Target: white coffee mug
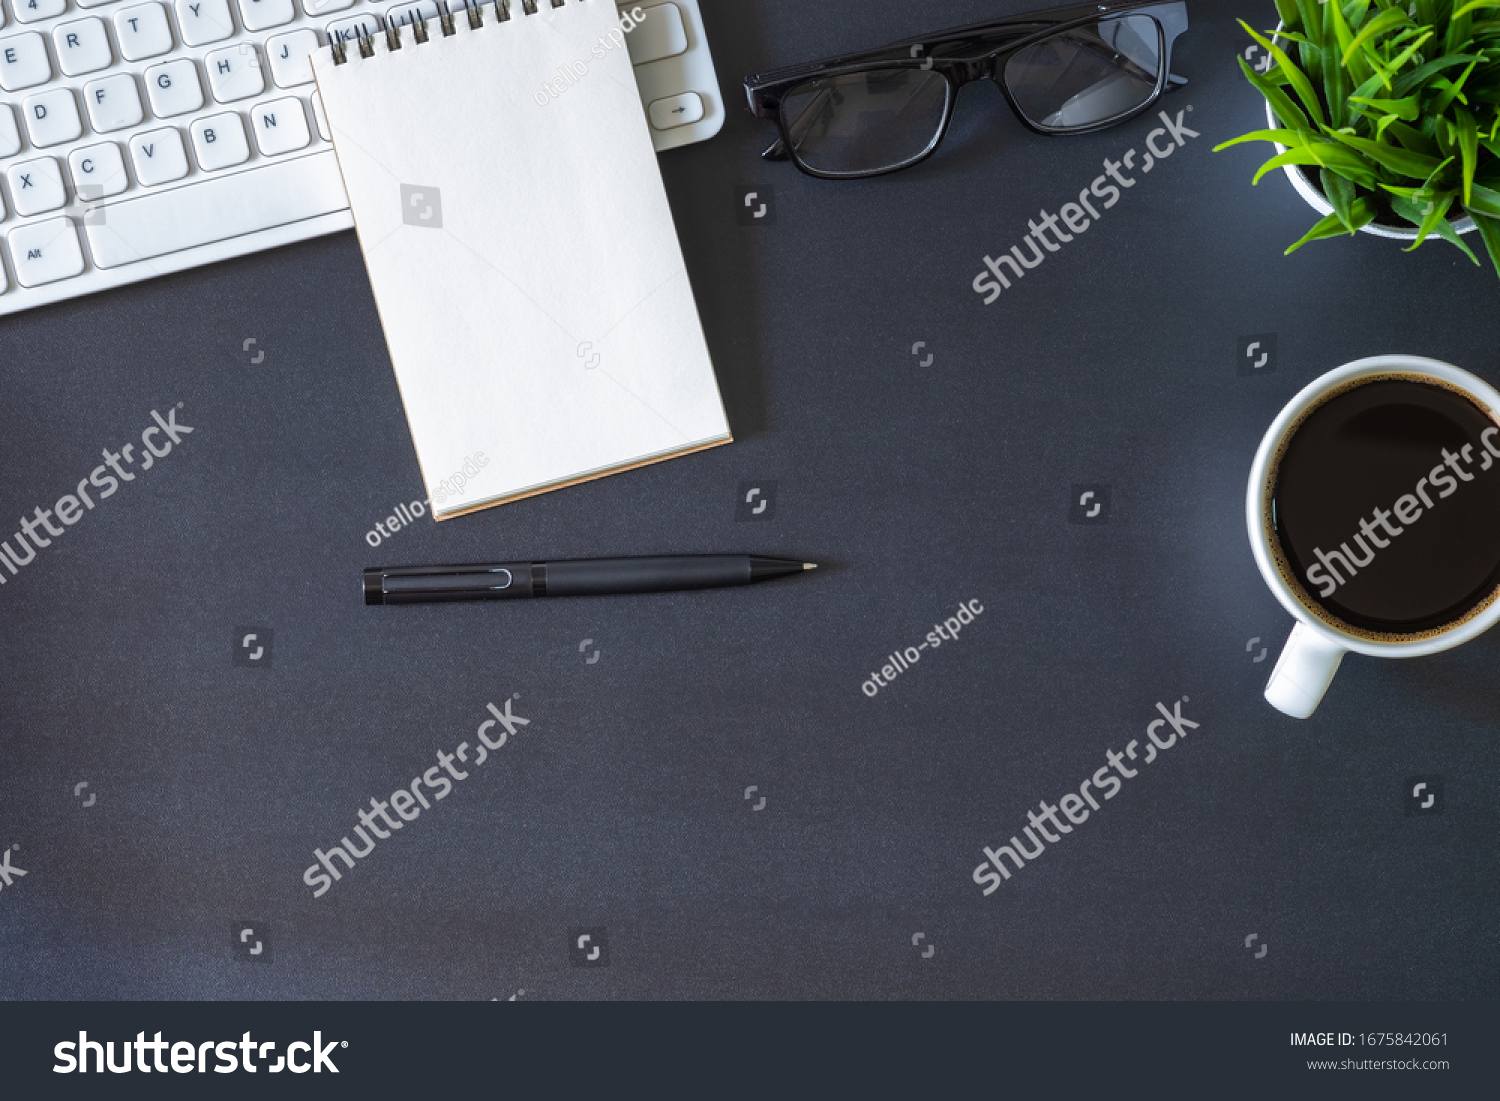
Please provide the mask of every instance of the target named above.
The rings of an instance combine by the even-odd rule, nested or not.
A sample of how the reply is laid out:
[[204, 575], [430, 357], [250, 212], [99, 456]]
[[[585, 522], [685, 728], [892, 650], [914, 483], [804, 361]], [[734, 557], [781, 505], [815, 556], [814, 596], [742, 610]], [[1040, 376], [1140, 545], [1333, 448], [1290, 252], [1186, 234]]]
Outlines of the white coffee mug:
[[1275, 564], [1271, 543], [1276, 537], [1270, 526], [1271, 464], [1299, 417], [1332, 390], [1359, 378], [1397, 373], [1436, 381], [1458, 390], [1500, 425], [1500, 392], [1467, 371], [1430, 358], [1402, 355], [1384, 355], [1357, 360], [1326, 373], [1301, 390], [1276, 417], [1260, 445], [1250, 472], [1246, 501], [1246, 518], [1251, 547], [1260, 572], [1278, 600], [1297, 620], [1266, 687], [1265, 697], [1273, 706], [1292, 717], [1307, 718], [1317, 708], [1345, 653], [1351, 651], [1376, 657], [1396, 658], [1429, 655], [1471, 640], [1500, 619], [1500, 600], [1492, 600], [1481, 612], [1455, 624], [1451, 629], [1415, 640], [1383, 642], [1350, 634], [1317, 617], [1294, 593]]

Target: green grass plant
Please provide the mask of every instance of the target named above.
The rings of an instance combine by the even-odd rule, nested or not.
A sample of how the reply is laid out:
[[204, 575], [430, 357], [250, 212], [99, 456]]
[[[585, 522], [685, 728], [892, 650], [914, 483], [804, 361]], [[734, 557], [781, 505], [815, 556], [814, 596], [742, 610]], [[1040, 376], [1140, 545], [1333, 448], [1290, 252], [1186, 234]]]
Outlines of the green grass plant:
[[1286, 148], [1261, 165], [1252, 182], [1282, 166], [1300, 166], [1317, 183], [1333, 210], [1286, 250], [1288, 254], [1310, 241], [1353, 233], [1372, 222], [1415, 227], [1417, 235], [1408, 252], [1436, 233], [1480, 263], [1452, 223], [1464, 213], [1473, 219], [1492, 263], [1500, 273], [1500, 0], [1275, 0], [1282, 27], [1263, 35], [1240, 23], [1274, 62], [1266, 72], [1258, 72], [1242, 57], [1239, 62], [1246, 79], [1265, 97], [1280, 127], [1249, 132], [1216, 147], [1216, 151], [1247, 141], [1269, 141]]

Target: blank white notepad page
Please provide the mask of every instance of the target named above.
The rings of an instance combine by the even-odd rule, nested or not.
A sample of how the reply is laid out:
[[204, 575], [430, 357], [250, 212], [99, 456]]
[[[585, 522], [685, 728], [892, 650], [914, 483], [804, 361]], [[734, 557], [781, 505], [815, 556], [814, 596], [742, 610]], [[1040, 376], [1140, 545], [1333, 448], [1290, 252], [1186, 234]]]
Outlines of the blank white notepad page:
[[534, 16], [515, 3], [510, 21], [496, 22], [492, 5], [476, 30], [459, 10], [451, 37], [430, 19], [426, 44], [403, 28], [402, 48], [390, 52], [382, 35], [367, 59], [351, 41], [343, 65], [317, 50], [314, 67], [424, 479], [438, 519], [731, 440], [628, 55], [610, 0], [570, 0], [557, 9], [544, 0]]

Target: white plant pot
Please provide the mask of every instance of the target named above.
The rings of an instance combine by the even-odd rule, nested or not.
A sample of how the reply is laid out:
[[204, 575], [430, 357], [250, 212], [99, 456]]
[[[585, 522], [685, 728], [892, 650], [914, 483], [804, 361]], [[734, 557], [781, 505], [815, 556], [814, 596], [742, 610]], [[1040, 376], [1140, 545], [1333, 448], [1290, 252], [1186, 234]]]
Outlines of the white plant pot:
[[[1333, 213], [1333, 208], [1323, 195], [1295, 165], [1283, 165], [1283, 170], [1300, 196], [1323, 217]], [[1416, 228], [1409, 226], [1371, 223], [1361, 227], [1360, 232], [1383, 238], [1406, 240], [1415, 240], [1418, 235]], [[1464, 234], [1474, 231], [1477, 227], [1472, 218], [1466, 214], [1450, 221], [1457, 233]], [[1268, 101], [1266, 108], [1268, 128], [1274, 129], [1282, 128]], [[1287, 151], [1286, 147], [1278, 143], [1273, 143], [1278, 155]]]

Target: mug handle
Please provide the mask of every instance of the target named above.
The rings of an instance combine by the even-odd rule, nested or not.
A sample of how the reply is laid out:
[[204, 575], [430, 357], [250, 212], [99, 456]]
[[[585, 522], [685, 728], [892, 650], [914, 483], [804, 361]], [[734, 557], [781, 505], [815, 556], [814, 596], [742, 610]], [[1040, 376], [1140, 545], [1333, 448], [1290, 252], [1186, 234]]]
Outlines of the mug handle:
[[1305, 719], [1314, 713], [1347, 650], [1298, 620], [1273, 670], [1264, 695], [1275, 708], [1292, 717]]

